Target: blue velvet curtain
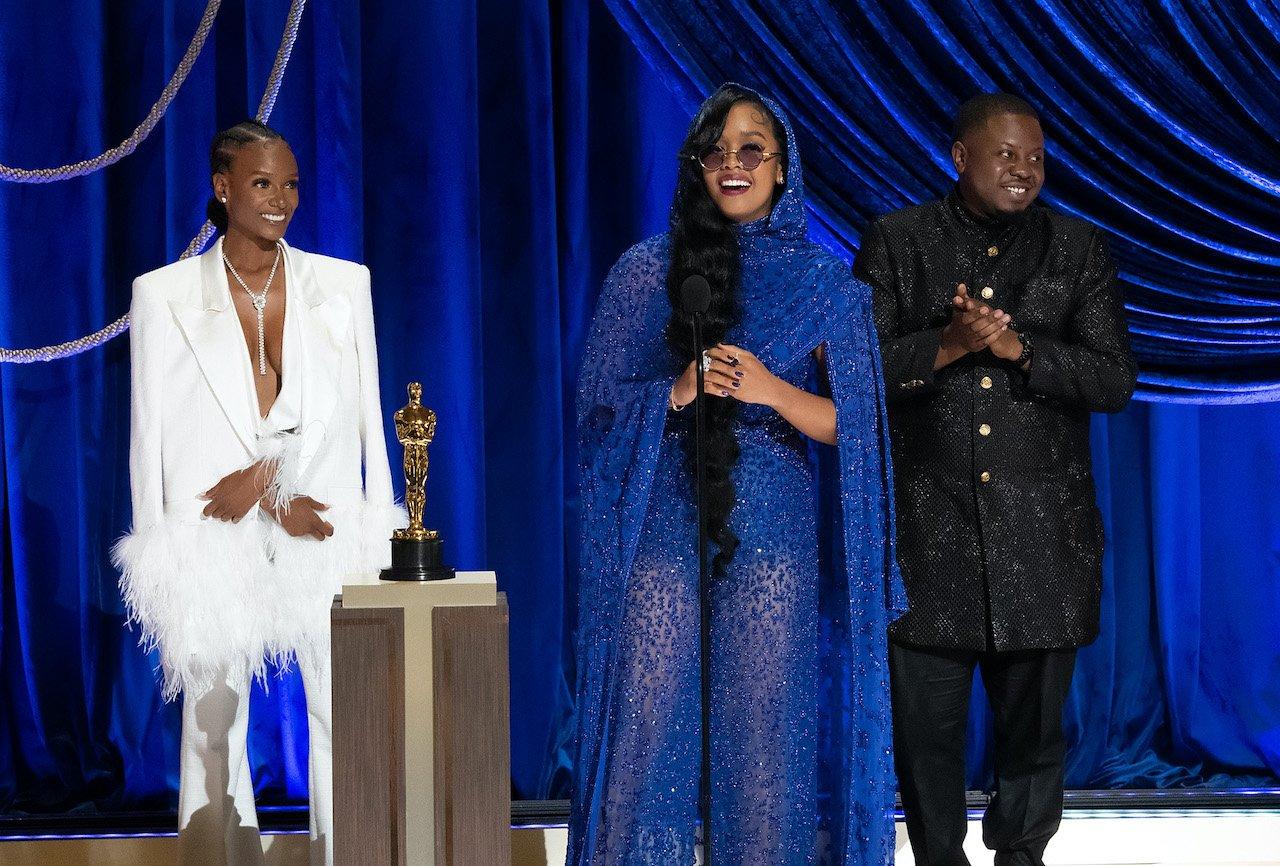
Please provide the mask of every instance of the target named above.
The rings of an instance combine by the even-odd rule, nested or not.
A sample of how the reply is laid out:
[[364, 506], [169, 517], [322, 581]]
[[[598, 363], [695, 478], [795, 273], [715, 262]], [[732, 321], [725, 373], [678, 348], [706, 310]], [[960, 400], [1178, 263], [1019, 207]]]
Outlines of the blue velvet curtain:
[[[720, 12], [713, 2], [679, 9], [584, 0], [421, 4], [418, 0], [384, 0], [377, 4], [313, 2], [308, 8], [271, 122], [290, 139], [301, 165], [304, 198], [289, 239], [304, 249], [363, 260], [372, 267], [386, 411], [404, 403], [404, 383], [417, 377], [440, 418], [427, 511], [458, 567], [495, 569], [512, 605], [513, 786], [520, 797], [564, 793], [563, 721], [569, 708], [566, 624], [573, 620], [576, 529], [569, 413], [580, 344], [604, 271], [628, 245], [662, 229], [674, 179], [673, 158], [693, 103], [721, 78], [743, 80], [776, 95], [798, 121], [816, 200], [814, 231], [837, 249], [853, 249], [862, 219], [946, 188], [946, 117], [961, 97], [992, 84], [1023, 90], [1044, 108], [1057, 159], [1049, 170], [1054, 203], [1108, 225], [1129, 286], [1149, 396], [1183, 400], [1256, 399], [1273, 395], [1276, 244], [1265, 234], [1278, 154], [1258, 144], [1277, 126], [1274, 28], [1245, 26], [1267, 13], [1254, 3], [1233, 11], [1166, 2], [1147, 24], [1136, 4], [1090, 4], [1094, 17], [1036, 3], [1015, 14], [982, 4], [885, 4], [883, 9]], [[1276, 407], [1142, 404], [1095, 426], [1099, 479], [1112, 542], [1103, 638], [1083, 655], [1071, 712], [1073, 785], [1258, 784], [1280, 771], [1279, 632]], [[177, 707], [160, 704], [149, 659], [126, 629], [106, 550], [127, 526], [127, 353], [124, 338], [67, 362], [0, 368], [0, 811], [165, 807], [176, 789]], [[88, 333], [126, 310], [132, 276], [173, 260], [199, 227], [207, 194], [207, 145], [213, 133], [257, 108], [285, 19], [287, 0], [225, 0], [211, 39], [161, 126], [129, 159], [84, 179], [39, 186], [0, 183], [0, 345], [44, 345]], [[0, 2], [0, 163], [34, 168], [90, 157], [123, 139], [150, 108], [187, 45], [202, 10], [197, 2]], [[305, 720], [300, 683], [287, 675], [254, 696], [250, 750], [261, 803], [300, 802], [305, 796]], [[1125, 74], [1084, 61], [1060, 23]], [[1052, 66], [1062, 81], [1022, 69], [1029, 57]], [[975, 744], [975, 776], [983, 774], [981, 736]]]
[[[941, 195], [954, 180], [949, 158], [950, 120], [959, 104], [974, 93], [999, 89], [1021, 94], [1040, 108], [1049, 145], [1045, 201], [1107, 228], [1125, 289], [1141, 378], [1139, 402], [1119, 416], [1095, 419], [1093, 435], [1100, 495], [1109, 541], [1102, 638], [1082, 653], [1067, 719], [1071, 743], [1068, 783], [1075, 787], [1276, 785], [1280, 774], [1280, 576], [1277, 480], [1280, 379], [1280, 240], [1274, 217], [1280, 201], [1280, 14], [1269, 4], [1232, 0], [1099, 0], [838, 2], [795, 0], [786, 4], [716, 0], [606, 0], [622, 25], [689, 112], [722, 80], [741, 81], [781, 100], [800, 129], [816, 233], [837, 251], [853, 251], [869, 217]], [[989, 722], [979, 700], [974, 709], [970, 783], [979, 786], [989, 775]]]
[[[288, 236], [300, 248], [366, 261], [372, 267], [385, 412], [406, 402], [405, 382], [423, 380], [425, 402], [440, 414], [426, 510], [458, 568], [493, 568], [510, 599], [514, 790], [519, 797], [545, 795], [544, 766], [564, 705], [565, 582], [576, 537], [565, 431], [581, 341], [604, 271], [630, 243], [662, 229], [674, 177], [671, 160], [687, 118], [600, 3], [485, 0], [477, 5], [386, 0], [375, 4], [311, 2], [270, 121], [290, 140], [302, 170], [302, 203]], [[127, 337], [101, 349], [56, 363], [0, 367], [0, 799], [0, 811], [55, 811], [91, 802], [101, 809], [166, 807], [176, 791], [177, 706], [160, 704], [149, 658], [125, 628], [108, 546], [129, 525]], [[86, 334], [126, 311], [133, 276], [174, 260], [201, 225], [208, 188], [208, 145], [213, 133], [256, 110], [286, 21], [287, 0], [224, 0], [209, 42], [162, 124], [133, 156], [87, 178], [46, 185], [0, 184], [0, 345], [41, 346]], [[93, 156], [125, 138], [155, 101], [195, 31], [204, 4], [183, 0], [97, 3], [54, 0], [46, 4], [0, 2], [0, 164], [23, 167], [55, 165]], [[252, 696], [251, 758], [261, 803], [306, 802], [306, 731], [301, 684], [289, 674]]]
[[1198, 402], [1250, 402], [1280, 397], [1280, 236], [1273, 216], [1280, 199], [1280, 15], [1272, 4], [1235, 0], [1040, 0], [1012, 4], [1002, 0], [866, 2], [795, 0], [784, 4], [719, 0], [608, 0], [611, 10], [689, 108], [722, 80], [737, 79], [773, 95], [795, 112], [817, 178], [810, 196], [816, 214], [843, 246], [856, 246], [859, 228], [869, 217], [942, 194], [952, 180], [947, 140], [954, 111], [968, 95], [1000, 89], [1020, 94], [1041, 108], [1050, 149], [1045, 201], [1107, 228], [1125, 285], [1144, 396]]

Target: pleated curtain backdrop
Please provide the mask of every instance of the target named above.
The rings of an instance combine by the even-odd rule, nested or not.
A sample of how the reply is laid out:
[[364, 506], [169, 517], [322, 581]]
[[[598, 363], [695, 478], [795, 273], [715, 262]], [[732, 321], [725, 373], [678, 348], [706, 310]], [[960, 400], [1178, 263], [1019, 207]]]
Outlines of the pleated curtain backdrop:
[[[385, 411], [401, 406], [407, 381], [418, 378], [439, 418], [427, 512], [457, 567], [495, 569], [512, 605], [513, 786], [518, 797], [564, 796], [577, 526], [570, 410], [580, 344], [604, 271], [628, 245], [664, 229], [677, 149], [692, 105], [720, 79], [742, 80], [776, 96], [799, 123], [814, 199], [814, 234], [847, 253], [866, 217], [946, 189], [947, 116], [961, 97], [993, 85], [1021, 89], [1044, 110], [1055, 160], [1048, 184], [1053, 203], [1107, 225], [1128, 284], [1150, 399], [1256, 401], [1275, 392], [1275, 243], [1265, 215], [1275, 210], [1276, 151], [1259, 147], [1277, 125], [1274, 31], [1226, 23], [1269, 14], [1258, 4], [1125, 3], [1033, 4], [1015, 14], [981, 3], [740, 6], [482, 0], [478, 3], [308, 3], [271, 122], [291, 141], [302, 171], [302, 203], [288, 238], [301, 248], [365, 261], [372, 268]], [[1280, 726], [1277, 471], [1277, 407], [1144, 403], [1094, 425], [1099, 484], [1111, 544], [1102, 639], [1083, 654], [1069, 715], [1072, 785], [1280, 784]], [[149, 658], [126, 629], [107, 548], [127, 528], [128, 338], [53, 364], [0, 365], [0, 812], [168, 807], [176, 791], [177, 706], [161, 704]], [[40, 186], [0, 182], [0, 346], [35, 346], [79, 337], [125, 312], [132, 277], [175, 259], [199, 228], [208, 194], [207, 149], [212, 133], [256, 111], [287, 15], [287, 0], [224, 0], [208, 43], [162, 123], [131, 157], [88, 177]], [[58, 165], [95, 155], [124, 139], [150, 109], [189, 43], [203, 10], [189, 1], [24, 3], [0, 1], [0, 165]], [[287, 675], [254, 695], [250, 753], [261, 803], [298, 803], [306, 798], [306, 731], [300, 683]], [[1101, 47], [1119, 73], [1100, 70], [1071, 39]], [[985, 734], [973, 744], [975, 783], [987, 772]], [[1238, 78], [1246, 85], [1238, 102], [1223, 96]]]
[[[564, 703], [565, 582], [576, 537], [565, 438], [581, 339], [604, 271], [631, 242], [663, 228], [685, 116], [601, 4], [487, 0], [480, 5], [383, 0], [375, 4], [309, 2], [271, 121], [289, 140], [300, 164], [302, 202], [288, 236], [296, 247], [365, 261], [372, 269], [385, 413], [406, 403], [405, 384], [417, 378], [440, 418], [428, 494], [428, 523], [442, 532], [449, 560], [462, 569], [494, 568], [512, 608], [513, 784], [517, 796], [537, 797]], [[3, 500], [0, 507], [0, 812], [47, 811], [90, 805], [103, 810], [170, 806], [177, 788], [177, 706], [160, 703], [151, 659], [127, 629], [107, 550], [128, 525], [128, 337], [98, 350], [49, 364], [0, 365]], [[40, 185], [0, 183], [0, 346], [44, 346], [89, 333], [127, 310], [132, 277], [176, 259], [202, 224], [209, 191], [208, 146], [213, 134], [257, 110], [288, 12], [287, 0], [223, 0], [209, 41], [163, 121], [131, 157], [85, 178]], [[59, 165], [95, 155], [122, 141], [150, 110], [194, 34], [203, 8], [188, 1], [6, 3], [0, 3], [0, 164], [21, 167]], [[306, 724], [301, 684], [292, 674], [253, 694], [250, 751], [260, 803], [306, 802]], [[388, 421], [394, 466], [400, 453]]]
[[[1068, 784], [1074, 787], [1280, 785], [1280, 558], [1276, 472], [1280, 465], [1280, 235], [1275, 218], [1280, 199], [1280, 13], [1270, 4], [1233, 0], [1097, 0], [844, 2], [796, 0], [783, 4], [713, 0], [606, 0], [625, 30], [690, 112], [720, 81], [738, 80], [782, 101], [794, 120], [805, 156], [814, 234], [837, 251], [855, 251], [862, 227], [874, 215], [939, 196], [954, 182], [949, 155], [951, 119], [960, 102], [976, 92], [1002, 90], [1022, 94], [1041, 110], [1048, 143], [1045, 201], [1106, 228], [1124, 287], [1140, 373], [1139, 401], [1121, 415], [1096, 418], [1092, 435], [1108, 543], [1102, 637], [1081, 654], [1068, 713]], [[974, 701], [970, 785], [981, 786], [990, 778], [990, 718]]]
[[1017, 93], [1041, 108], [1048, 142], [1046, 202], [1107, 228], [1126, 289], [1135, 348], [1142, 365], [1140, 393], [1153, 399], [1224, 403], [1271, 401], [1279, 397], [1280, 237], [1274, 217], [1280, 189], [1280, 13], [1272, 4], [1233, 0], [1099, 0], [838, 2], [834, 0], [793, 0], [785, 4], [720, 0], [607, 0], [619, 20], [689, 109], [709, 87], [734, 78], [771, 94], [795, 111], [818, 178], [810, 195], [817, 213], [840, 244], [855, 247], [860, 228], [871, 216], [942, 194], [953, 179], [947, 143], [954, 111], [970, 94], [1001, 89]]

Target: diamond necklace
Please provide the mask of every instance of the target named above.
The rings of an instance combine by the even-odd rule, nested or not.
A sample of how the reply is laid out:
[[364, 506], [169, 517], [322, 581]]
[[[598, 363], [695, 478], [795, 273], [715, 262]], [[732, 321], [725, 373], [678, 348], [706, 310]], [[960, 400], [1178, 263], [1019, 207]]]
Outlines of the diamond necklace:
[[255, 293], [238, 273], [223, 251], [222, 258], [229, 272], [249, 296], [256, 313], [258, 354], [258, 375], [266, 375], [265, 337], [264, 332], [264, 312], [268, 293], [277, 270], [281, 257], [281, 247], [277, 243], [275, 257], [271, 270], [261, 293]]

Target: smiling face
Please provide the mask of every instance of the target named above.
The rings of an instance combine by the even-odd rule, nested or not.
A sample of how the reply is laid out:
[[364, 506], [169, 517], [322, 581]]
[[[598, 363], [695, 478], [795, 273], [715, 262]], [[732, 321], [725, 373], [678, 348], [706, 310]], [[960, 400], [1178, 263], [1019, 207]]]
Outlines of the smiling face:
[[298, 204], [298, 167], [290, 148], [283, 140], [250, 141], [236, 150], [229, 169], [213, 176], [214, 193], [220, 200], [224, 198], [228, 217], [228, 233], [237, 232], [264, 248], [273, 245], [283, 237]]
[[[765, 217], [770, 213], [776, 190], [784, 182], [783, 169], [779, 156], [770, 156], [782, 150], [772, 123], [759, 106], [750, 102], [742, 101], [733, 105], [726, 118], [723, 131], [715, 147], [727, 155], [717, 170], [702, 169], [706, 187], [713, 201], [725, 217], [737, 223], [746, 223]], [[758, 151], [752, 156], [765, 156], [753, 170], [744, 169], [742, 161], [743, 152]]]
[[1019, 114], [1003, 113], [992, 116], [969, 132], [962, 141], [954, 142], [952, 149], [953, 162], [959, 175], [957, 187], [962, 200], [973, 212], [985, 217], [1009, 216], [1025, 210], [1036, 199], [1044, 180], [1044, 142], [1040, 124], [1034, 117]]

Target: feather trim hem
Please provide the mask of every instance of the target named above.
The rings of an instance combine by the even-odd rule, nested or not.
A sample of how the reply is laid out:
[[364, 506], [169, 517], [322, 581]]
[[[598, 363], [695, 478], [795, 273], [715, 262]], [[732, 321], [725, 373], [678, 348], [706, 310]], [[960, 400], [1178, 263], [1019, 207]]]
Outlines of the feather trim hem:
[[335, 594], [350, 576], [374, 572], [390, 564], [390, 532], [405, 522], [405, 509], [393, 504], [334, 505], [323, 515], [334, 527], [334, 535], [322, 542], [309, 538], [292, 538], [265, 515], [232, 523], [167, 516], [155, 525], [124, 535], [112, 548], [112, 561], [120, 572], [120, 587], [130, 622], [141, 627], [140, 645], [158, 652], [164, 700], [171, 701], [181, 692], [192, 698], [206, 694], [223, 675], [254, 677], [265, 683], [268, 658], [285, 668], [300, 655], [305, 663], [321, 663], [329, 654], [329, 611]]

